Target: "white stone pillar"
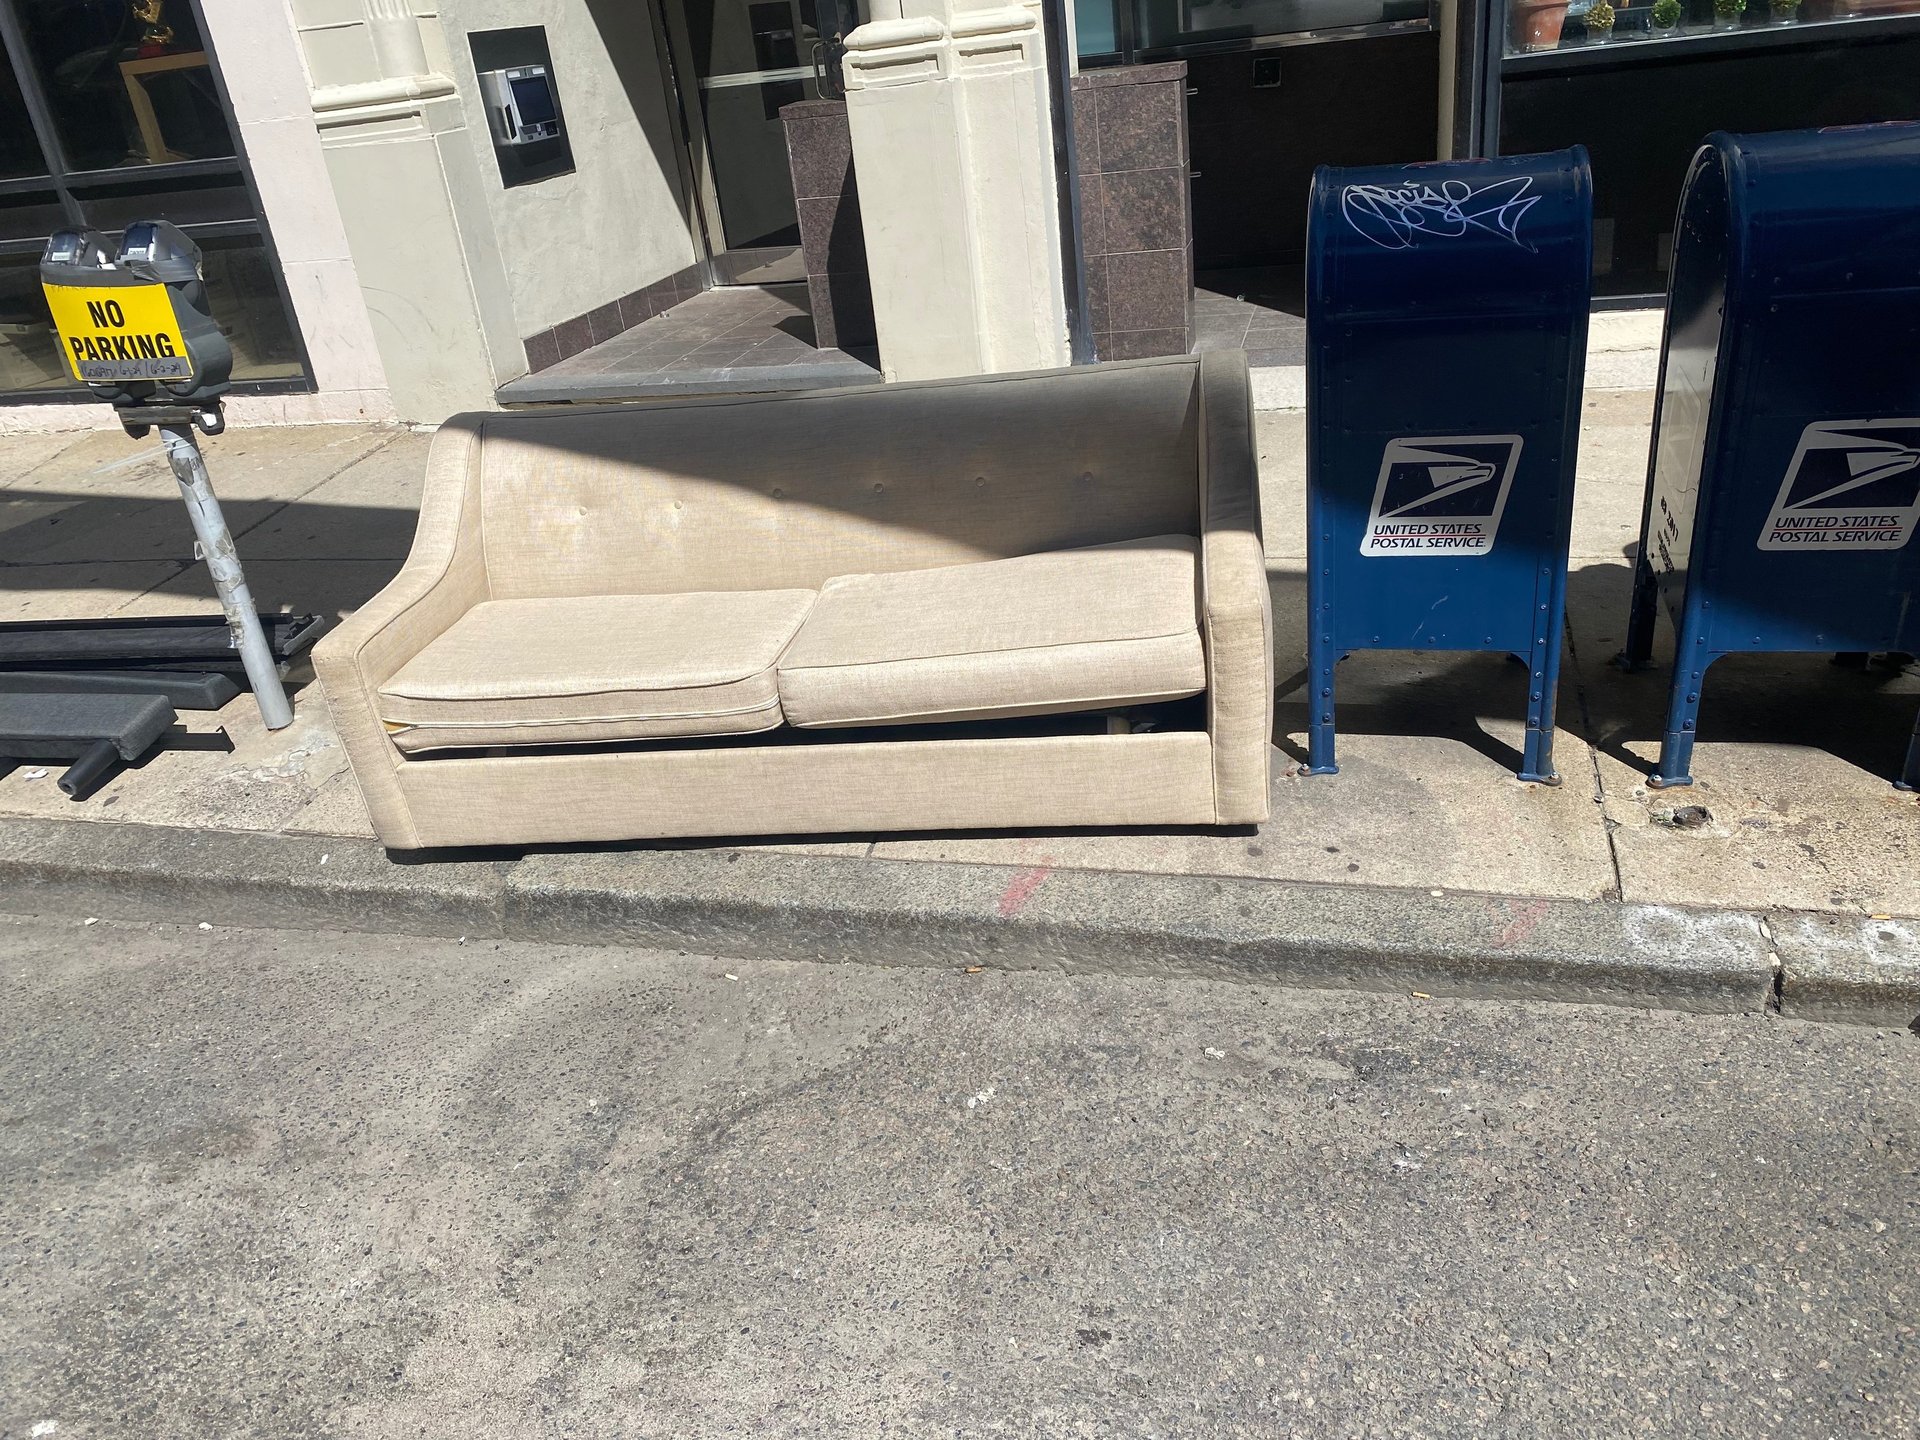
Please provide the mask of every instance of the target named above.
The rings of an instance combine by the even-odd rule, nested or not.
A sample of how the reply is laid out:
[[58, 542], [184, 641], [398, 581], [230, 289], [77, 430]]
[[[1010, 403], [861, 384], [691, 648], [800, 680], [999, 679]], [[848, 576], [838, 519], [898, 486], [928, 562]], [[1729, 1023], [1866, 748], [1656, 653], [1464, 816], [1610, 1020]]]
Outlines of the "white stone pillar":
[[873, 20], [850, 33], [843, 72], [882, 369], [891, 380], [1056, 368], [1070, 363], [1045, 47], [1038, 6], [963, 0], [875, 0]]
[[234, 424], [278, 416], [294, 421], [394, 418], [389, 386], [312, 115], [300, 44], [288, 7], [255, 0], [202, 0], [200, 8], [205, 34], [218, 54], [240, 139], [251, 162], [253, 176], [317, 391], [310, 395], [240, 397], [229, 405]]
[[437, 421], [460, 410], [492, 407], [497, 384], [526, 371], [503, 264], [462, 102], [450, 77], [432, 68], [422, 20], [410, 0], [359, 0], [358, 16], [342, 21], [340, 0], [291, 0], [307, 53], [313, 115], [397, 412], [409, 420]]

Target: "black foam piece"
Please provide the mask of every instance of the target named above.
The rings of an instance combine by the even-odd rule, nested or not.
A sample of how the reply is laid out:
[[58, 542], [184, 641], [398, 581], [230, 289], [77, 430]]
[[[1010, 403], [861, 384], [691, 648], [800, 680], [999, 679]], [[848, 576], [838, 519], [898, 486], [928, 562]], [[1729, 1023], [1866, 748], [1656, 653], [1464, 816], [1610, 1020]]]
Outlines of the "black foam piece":
[[207, 672], [90, 670], [65, 672], [25, 671], [0, 671], [0, 693], [156, 695], [168, 701], [178, 710], [217, 711], [240, 693], [240, 687], [227, 675]]

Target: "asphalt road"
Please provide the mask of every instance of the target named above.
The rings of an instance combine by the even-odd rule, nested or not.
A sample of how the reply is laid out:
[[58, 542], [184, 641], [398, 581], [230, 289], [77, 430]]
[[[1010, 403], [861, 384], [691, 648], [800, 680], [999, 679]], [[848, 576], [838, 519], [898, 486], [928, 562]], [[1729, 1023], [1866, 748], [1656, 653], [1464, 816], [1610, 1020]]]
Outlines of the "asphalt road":
[[1920, 1420], [1920, 1036], [1768, 1019], [1315, 994], [1205, 983], [779, 964], [507, 944], [79, 923], [0, 920], [0, 1434], [6, 1437], [617, 1436], [1914, 1436]]

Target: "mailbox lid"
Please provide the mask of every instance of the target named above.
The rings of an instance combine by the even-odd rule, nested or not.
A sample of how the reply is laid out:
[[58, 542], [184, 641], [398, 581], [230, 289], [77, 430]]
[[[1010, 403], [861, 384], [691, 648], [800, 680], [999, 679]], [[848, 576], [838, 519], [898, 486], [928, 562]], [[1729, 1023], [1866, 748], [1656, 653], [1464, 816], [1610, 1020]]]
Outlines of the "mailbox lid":
[[1318, 168], [1310, 198], [1308, 300], [1310, 321], [1324, 324], [1414, 313], [1469, 315], [1520, 310], [1562, 315], [1571, 304], [1586, 312], [1591, 264], [1591, 175], [1583, 146], [1545, 154], [1361, 168]]
[[1752, 135], [1714, 134], [1703, 147], [1717, 152], [1735, 238], [1736, 279], [1769, 296], [1802, 293], [1843, 293], [1864, 288], [1900, 288], [1920, 285], [1920, 124], [1900, 122]]
[[1683, 190], [1667, 324], [1659, 437], [1653, 473], [1651, 563], [1678, 620], [1697, 570], [1713, 597], [1693, 622], [1714, 650], [1910, 649], [1920, 641], [1920, 463], [1920, 125], [1897, 124], [1748, 136], [1715, 134], [1699, 150]]

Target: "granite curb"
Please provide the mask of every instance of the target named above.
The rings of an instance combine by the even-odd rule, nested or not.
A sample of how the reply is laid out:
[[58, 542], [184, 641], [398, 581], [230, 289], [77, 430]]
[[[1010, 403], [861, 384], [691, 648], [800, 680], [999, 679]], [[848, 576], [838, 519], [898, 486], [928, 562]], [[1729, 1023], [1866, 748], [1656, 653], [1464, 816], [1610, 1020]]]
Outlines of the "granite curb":
[[1469, 997], [1554, 1000], [1729, 1014], [1774, 1009], [1813, 1020], [1908, 1026], [1920, 1015], [1920, 924], [1908, 921], [1199, 876], [773, 853], [750, 847], [489, 853], [396, 859], [370, 840], [26, 819], [0, 821], [0, 911], [263, 928], [298, 928], [675, 949], [749, 958], [1051, 970]]

